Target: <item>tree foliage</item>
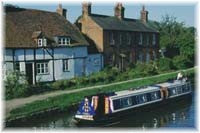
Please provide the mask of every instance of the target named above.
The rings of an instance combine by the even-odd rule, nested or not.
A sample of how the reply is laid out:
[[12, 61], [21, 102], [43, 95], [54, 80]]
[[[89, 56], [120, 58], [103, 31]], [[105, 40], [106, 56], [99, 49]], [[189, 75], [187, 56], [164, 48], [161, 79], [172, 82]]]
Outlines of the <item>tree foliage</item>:
[[178, 67], [179, 69], [182, 65], [182, 68], [193, 66], [194, 66], [195, 54], [195, 28], [193, 27], [186, 27], [184, 23], [182, 22], [178, 22], [176, 18], [172, 16], [167, 15], [163, 17], [162, 20], [159, 24], [158, 29], [160, 33], [160, 47], [163, 49], [165, 49], [165, 54], [164, 52], [165, 57], [172, 59], [175, 64], [174, 66], [178, 65], [180, 65], [176, 63], [183, 63]]

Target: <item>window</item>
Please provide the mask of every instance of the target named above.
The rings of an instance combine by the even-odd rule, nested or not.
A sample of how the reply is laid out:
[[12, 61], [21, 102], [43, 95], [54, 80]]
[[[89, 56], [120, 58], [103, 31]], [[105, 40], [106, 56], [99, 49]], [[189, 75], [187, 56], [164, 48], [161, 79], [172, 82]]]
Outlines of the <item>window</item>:
[[182, 93], [182, 88], [183, 87], [179, 86], [177, 88], [177, 93], [180, 94]]
[[142, 62], [143, 62], [143, 52], [140, 52], [138, 58], [139, 61]]
[[155, 45], [156, 43], [156, 36], [157, 35], [153, 34], [152, 44]]
[[143, 45], [142, 44], [143, 37], [141, 32], [140, 34], [139, 41], [139, 45]]
[[123, 107], [127, 107], [132, 105], [132, 99], [130, 98], [123, 98], [122, 100], [121, 98], [122, 105]]
[[61, 45], [70, 45], [71, 43], [71, 39], [68, 37], [60, 37], [62, 38], [58, 38], [58, 44]]
[[160, 91], [156, 91], [158, 92], [152, 92], [151, 95], [151, 100], [156, 100], [160, 98], [161, 98]]
[[122, 35], [120, 33], [119, 37], [120, 45], [122, 45]]
[[115, 110], [120, 109], [121, 108], [120, 103], [120, 99], [115, 99], [117, 100], [113, 100], [114, 111]]
[[69, 61], [70, 60], [67, 59], [63, 60], [63, 71], [66, 72], [64, 71], [69, 71]]
[[100, 65], [100, 59], [98, 58], [94, 58], [93, 60], [95, 65]]
[[47, 40], [44, 38], [39, 38], [38, 41], [38, 46], [42, 47], [43, 46], [47, 46]]
[[16, 71], [20, 71], [20, 64], [21, 63], [17, 62], [13, 65], [15, 65], [15, 69]]
[[44, 62], [42, 63], [37, 63], [37, 74], [48, 74], [49, 70], [48, 72], [48, 62]]
[[110, 45], [114, 45], [115, 41], [114, 40], [114, 36], [112, 31], [110, 34]]
[[153, 51], [153, 59], [156, 60], [156, 53], [157, 52]]
[[146, 38], [146, 45], [149, 45], [149, 35], [147, 33]]
[[131, 37], [129, 33], [127, 33], [127, 44], [130, 45], [131, 43]]
[[146, 56], [146, 63], [149, 63], [150, 59], [150, 55], [147, 51]]

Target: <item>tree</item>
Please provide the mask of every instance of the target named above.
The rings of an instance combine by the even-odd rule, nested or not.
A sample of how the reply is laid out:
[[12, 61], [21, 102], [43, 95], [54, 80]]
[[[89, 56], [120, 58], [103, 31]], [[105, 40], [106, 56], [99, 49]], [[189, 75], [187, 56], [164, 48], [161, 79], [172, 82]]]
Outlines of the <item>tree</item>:
[[190, 67], [194, 65], [195, 56], [194, 58], [195, 53], [194, 49], [195, 41], [195, 28], [193, 27], [186, 27], [184, 23], [182, 22], [177, 22], [176, 18], [172, 16], [166, 15], [165, 15], [160, 23], [158, 27], [158, 29], [160, 33], [160, 46], [166, 50], [165, 55], [168, 58], [175, 59], [177, 60], [172, 62], [177, 63], [177, 62], [181, 63], [181, 60], [185, 62], [185, 65], [183, 64], [179, 66], [184, 66]]

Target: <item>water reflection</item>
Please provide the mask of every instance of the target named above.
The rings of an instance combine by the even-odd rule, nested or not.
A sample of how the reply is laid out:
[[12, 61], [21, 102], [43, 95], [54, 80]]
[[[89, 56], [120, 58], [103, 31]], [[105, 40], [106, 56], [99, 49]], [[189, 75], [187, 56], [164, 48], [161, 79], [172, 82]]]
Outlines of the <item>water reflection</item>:
[[[184, 101], [175, 103], [164, 107], [162, 106], [155, 109], [150, 110], [147, 112], [141, 112], [137, 114], [134, 114], [130, 116], [126, 117], [119, 121], [105, 125], [108, 127], [138, 127], [145, 130], [145, 129], [149, 128], [170, 127], [192, 127], [194, 128], [195, 123], [194, 102], [194, 97], [193, 95], [192, 100], [188, 101]], [[74, 110], [70, 113], [61, 113], [54, 115], [47, 116], [35, 119], [20, 121], [6, 126], [11, 127], [30, 127], [34, 129], [48, 129], [72, 127], [72, 128], [77, 127], [72, 118], [74, 114]], [[83, 126], [89, 127], [95, 125], [85, 125]]]

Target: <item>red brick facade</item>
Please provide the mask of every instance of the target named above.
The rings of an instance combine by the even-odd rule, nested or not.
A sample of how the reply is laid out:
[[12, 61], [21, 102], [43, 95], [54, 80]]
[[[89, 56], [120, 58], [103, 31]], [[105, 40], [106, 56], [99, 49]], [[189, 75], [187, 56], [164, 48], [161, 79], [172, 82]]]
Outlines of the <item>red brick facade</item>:
[[[151, 59], [152, 60], [158, 57], [159, 43], [159, 34], [158, 32], [132, 31], [130, 30], [106, 29], [102, 26], [98, 24], [95, 20], [92, 19], [91, 14], [91, 4], [83, 4], [83, 14], [82, 16], [77, 22], [81, 31], [82, 32], [89, 38], [94, 41], [95, 44], [98, 50], [98, 51], [102, 53], [104, 57], [104, 64], [107, 65], [111, 65], [116, 66], [120, 68], [124, 68], [126, 66], [131, 63], [135, 63], [139, 60], [144, 62]], [[121, 4], [117, 4], [117, 6], [121, 6], [119, 8], [115, 7], [115, 11], [117, 9], [115, 16], [116, 17], [120, 20], [124, 18], [124, 9]], [[147, 22], [149, 20], [143, 16], [145, 15], [149, 13], [144, 14], [145, 10], [143, 6], [143, 10], [141, 11], [141, 15], [144, 15], [140, 18], [142, 19], [146, 19]], [[143, 22], [141, 19], [141, 24], [146, 22]], [[122, 11], [121, 12], [118, 10], [122, 9]]]

